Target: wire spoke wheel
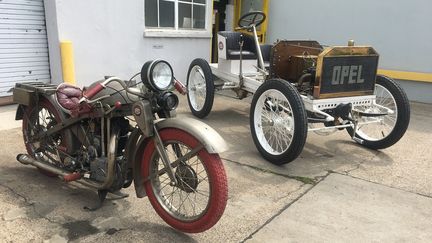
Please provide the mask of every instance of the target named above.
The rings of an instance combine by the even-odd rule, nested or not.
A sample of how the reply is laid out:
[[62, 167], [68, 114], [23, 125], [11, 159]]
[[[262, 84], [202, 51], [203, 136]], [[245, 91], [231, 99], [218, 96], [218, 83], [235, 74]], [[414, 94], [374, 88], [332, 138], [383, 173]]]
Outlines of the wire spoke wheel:
[[[210, 198], [210, 184], [206, 169], [199, 157], [195, 156], [184, 161], [174, 168], [175, 176], [179, 185], [170, 185], [171, 180], [167, 173], [152, 178], [151, 183], [153, 186], [153, 191], [158, 201], [171, 216], [183, 221], [190, 221], [195, 220], [201, 216], [206, 210], [209, 204]], [[170, 161], [174, 161], [179, 158], [170, 145], [177, 145], [180, 150], [181, 154], [186, 154], [192, 150], [186, 145], [178, 141], [165, 141], [166, 150], [168, 154]], [[156, 152], [153, 157], [150, 169], [152, 174], [156, 175], [165, 167], [159, 155]]]
[[202, 59], [194, 59], [190, 65], [188, 72], [187, 87], [188, 91], [187, 96], [190, 109], [194, 116], [199, 118], [203, 118], [207, 116], [210, 112], [212, 108], [214, 99], [214, 90], [213, 75], [210, 67], [206, 60]]
[[181, 130], [173, 128], [164, 129], [159, 132], [171, 164], [179, 158], [181, 162], [173, 166], [174, 174], [178, 184], [172, 184], [169, 175], [165, 172], [165, 167], [152, 141], [145, 149], [142, 164], [142, 176], [151, 178], [145, 184], [145, 188], [149, 199], [156, 212], [169, 224], [173, 227], [184, 232], [195, 233], [204, 231], [215, 225], [222, 215], [226, 205], [227, 197], [227, 181], [225, 171], [221, 160], [217, 154], [209, 154], [204, 148], [195, 154], [189, 154], [193, 149], [201, 145], [193, 136]]
[[351, 136], [355, 132], [355, 137], [359, 138], [361, 144], [372, 149], [383, 149], [391, 146], [401, 139], [408, 127], [410, 118], [410, 108], [408, 100], [405, 93], [400, 86], [391, 79], [384, 76], [377, 76], [375, 88], [376, 101], [374, 105], [355, 107], [355, 108], [366, 113], [388, 113], [384, 116], [368, 117], [365, 116], [358, 118], [359, 124], [356, 131], [352, 127], [348, 127], [347, 130]]
[[273, 89], [269, 89], [260, 96], [255, 107], [255, 113], [254, 117], [255, 121], [255, 130], [260, 143], [267, 152], [274, 155], [280, 155], [288, 149], [292, 141], [294, 134], [294, 127], [295, 127], [291, 105], [288, 100], [280, 91]]
[[[372, 141], [377, 141], [385, 138], [392, 132], [396, 125], [398, 111], [395, 99], [388, 89], [387, 89], [381, 85], [377, 84], [375, 88], [376, 104], [387, 108], [394, 112], [390, 114], [380, 117], [362, 117], [360, 121], [361, 122], [365, 123], [365, 125], [360, 125], [357, 130], [357, 134], [367, 140]], [[364, 107], [364, 112], [375, 113], [382, 113], [387, 111], [377, 106], [373, 105], [369, 107]]]
[[258, 150], [264, 158], [275, 164], [281, 165], [289, 162], [295, 159], [301, 152], [304, 146], [307, 134], [307, 120], [305, 108], [300, 96], [293, 86], [286, 81], [278, 79], [266, 80], [257, 90], [252, 101], [250, 116], [250, 124], [253, 140]]
[[206, 98], [206, 87], [205, 78], [203, 72], [203, 70], [197, 65], [192, 68], [188, 78], [189, 78], [188, 91], [190, 98], [189, 98], [191, 106], [194, 108], [192, 109], [198, 110], [198, 111], [203, 109]]
[[[38, 160], [58, 166], [62, 166], [62, 156], [60, 151], [65, 151], [67, 147], [67, 136], [64, 132], [57, 133], [51, 136], [45, 136], [44, 133], [57, 124], [62, 121], [61, 115], [47, 99], [41, 99], [37, 106], [27, 106], [24, 111], [23, 124], [22, 128], [24, 141], [26, 149], [29, 155]], [[54, 176], [54, 174], [45, 171], [41, 171], [48, 176]], [[35, 137], [39, 136], [39, 138]]]

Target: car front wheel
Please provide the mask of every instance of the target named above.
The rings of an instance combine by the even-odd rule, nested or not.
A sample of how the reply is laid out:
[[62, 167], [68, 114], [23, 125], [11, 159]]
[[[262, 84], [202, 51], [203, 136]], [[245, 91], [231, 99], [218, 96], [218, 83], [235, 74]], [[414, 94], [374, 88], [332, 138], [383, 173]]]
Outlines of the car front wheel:
[[307, 135], [307, 117], [304, 105], [298, 92], [291, 84], [284, 80], [279, 79], [267, 80], [259, 87], [254, 95], [252, 102], [250, 116], [250, 124], [253, 140], [258, 150], [264, 158], [276, 165], [281, 165], [290, 162], [299, 156], [304, 146]]
[[[374, 105], [356, 108], [367, 113], [388, 113], [384, 116], [372, 117], [363, 116], [358, 119], [359, 124], [354, 134], [356, 141], [365, 146], [372, 149], [383, 149], [391, 146], [400, 140], [406, 131], [408, 127], [410, 119], [410, 106], [406, 95], [402, 88], [390, 78], [383, 76], [377, 76], [375, 90], [376, 100]], [[348, 127], [347, 130], [351, 136], [354, 131], [354, 127]]]

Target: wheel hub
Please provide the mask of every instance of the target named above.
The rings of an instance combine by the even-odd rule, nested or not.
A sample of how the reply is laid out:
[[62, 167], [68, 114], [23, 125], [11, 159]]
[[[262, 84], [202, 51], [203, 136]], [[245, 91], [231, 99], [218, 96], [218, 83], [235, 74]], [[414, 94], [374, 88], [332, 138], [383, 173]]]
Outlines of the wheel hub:
[[194, 192], [196, 189], [198, 185], [198, 180], [196, 172], [188, 165], [179, 165], [176, 170], [175, 174], [178, 184], [177, 186], [182, 190], [188, 193]]
[[277, 116], [273, 118], [270, 123], [271, 125], [278, 129], [286, 129], [290, 131], [292, 130], [291, 125], [292, 127], [292, 119], [289, 117], [283, 117]]
[[280, 117], [276, 117], [273, 119], [275, 126], [276, 126], [280, 127], [284, 125], [285, 124], [284, 120]]

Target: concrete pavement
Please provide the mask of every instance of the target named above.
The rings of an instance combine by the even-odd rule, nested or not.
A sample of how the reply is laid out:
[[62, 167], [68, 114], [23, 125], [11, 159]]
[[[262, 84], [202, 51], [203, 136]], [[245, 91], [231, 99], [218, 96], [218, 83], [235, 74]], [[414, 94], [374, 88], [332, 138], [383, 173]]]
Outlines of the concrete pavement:
[[16, 128], [21, 126], [21, 121], [15, 121], [15, 115], [17, 107], [17, 105], [6, 105], [8, 106], [4, 106], [0, 107], [0, 130], [5, 130], [13, 128]]
[[382, 242], [429, 242], [432, 238], [432, 214], [431, 199], [414, 193], [410, 193], [400, 190], [343, 175], [332, 173], [296, 202], [249, 238], [248, 242]]
[[[216, 129], [231, 146], [230, 151], [222, 154], [229, 181], [229, 200], [225, 214], [217, 225], [205, 233], [190, 235], [177, 232], [165, 224], [155, 213], [147, 199], [137, 199], [131, 187], [127, 191], [131, 196], [126, 199], [108, 201], [105, 207], [95, 212], [82, 211], [82, 206], [95, 204], [96, 192], [73, 183], [67, 184], [55, 179], [44, 177], [33, 168], [24, 166], [15, 161], [16, 154], [25, 151], [22, 142], [22, 136], [19, 128], [0, 130], [0, 225], [0, 241], [36, 241], [60, 242], [64, 241], [95, 242], [234, 242], [249, 240], [256, 241], [346, 241], [354, 237], [366, 241], [420, 241], [430, 236], [426, 228], [421, 228], [419, 224], [430, 218], [431, 212], [426, 205], [432, 205], [432, 159], [428, 151], [432, 144], [430, 125], [432, 121], [432, 105], [413, 104], [411, 123], [408, 131], [401, 141], [392, 147], [381, 151], [368, 150], [352, 142], [344, 131], [325, 137], [310, 133], [304, 150], [298, 159], [284, 166], [274, 166], [262, 159], [253, 144], [249, 129], [249, 100], [234, 100], [221, 96], [216, 96], [213, 112], [204, 121]], [[190, 115], [186, 101], [183, 97], [178, 112], [180, 117]], [[0, 123], [7, 124], [7, 114], [0, 107]], [[384, 225], [376, 231], [368, 232], [377, 223]], [[6, 128], [17, 127], [20, 123], [14, 123]], [[391, 214], [397, 208], [400, 214]], [[400, 231], [402, 227], [410, 230]]]

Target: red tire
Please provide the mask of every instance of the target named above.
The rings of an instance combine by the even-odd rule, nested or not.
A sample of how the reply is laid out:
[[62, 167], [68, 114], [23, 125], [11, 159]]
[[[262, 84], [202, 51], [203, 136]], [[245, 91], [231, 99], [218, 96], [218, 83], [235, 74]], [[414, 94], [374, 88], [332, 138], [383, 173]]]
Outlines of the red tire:
[[[154, 209], [164, 221], [174, 228], [181, 231], [189, 233], [197, 233], [202, 232], [210, 228], [216, 224], [222, 215], [226, 206], [228, 194], [227, 179], [223, 164], [218, 154], [210, 154], [203, 148], [193, 157], [175, 167], [174, 170], [176, 177], [180, 184], [174, 187], [169, 184], [162, 186], [165, 181], [170, 181], [167, 173], [149, 179], [145, 184], [146, 193]], [[168, 153], [170, 148], [174, 150], [169, 156], [172, 163], [177, 157], [172, 158], [172, 156], [176, 156], [174, 146], [181, 148], [181, 154], [184, 155], [189, 151], [199, 145], [198, 140], [188, 133], [182, 130], [174, 128], [167, 128], [158, 132]], [[156, 150], [154, 142], [150, 141], [144, 151], [141, 170], [144, 178], [147, 178], [153, 171], [152, 175], [156, 174], [155, 172], [160, 171], [162, 163]], [[209, 194], [205, 209], [200, 207], [191, 199], [195, 199], [198, 204], [197, 196], [206, 198], [202, 195], [205, 190], [199, 191], [208, 185], [203, 179], [199, 183], [199, 178], [204, 170], [208, 179]], [[193, 212], [199, 215], [187, 216], [188, 210], [185, 204], [188, 198], [192, 204]], [[183, 203], [176, 208], [174, 194], [177, 190], [180, 197], [180, 201], [184, 198]], [[165, 191], [172, 191], [171, 198], [163, 190], [168, 187]], [[204, 168], [200, 173], [197, 165], [201, 165]], [[198, 209], [204, 209], [199, 214], [194, 210]], [[162, 176], [166, 178], [164, 181], [161, 180]], [[185, 209], [182, 214], [182, 207]], [[197, 186], [202, 186], [199, 190]], [[185, 152], [183, 148], [187, 148]]]
[[[35, 106], [26, 106], [24, 112], [22, 123], [22, 129], [24, 142], [27, 152], [31, 157], [35, 158], [35, 149], [32, 144], [28, 142], [29, 140], [29, 135], [32, 131], [32, 129], [35, 125], [36, 114], [33, 113], [37, 112], [39, 119], [41, 119], [39, 114], [42, 110], [46, 110], [42, 115], [47, 117], [51, 117], [55, 119], [55, 123], [60, 123], [65, 119], [64, 114], [58, 111], [52, 103], [48, 100], [44, 98], [40, 98], [39, 102], [37, 107]], [[70, 138], [71, 140], [70, 134], [63, 132], [60, 135], [59, 145], [65, 148], [70, 144]], [[47, 171], [41, 169], [37, 169], [46, 176], [53, 177], [57, 176], [57, 175]], [[48, 124], [44, 124], [40, 126], [49, 126]], [[36, 112], [36, 108], [39, 108], [37, 111]]]

